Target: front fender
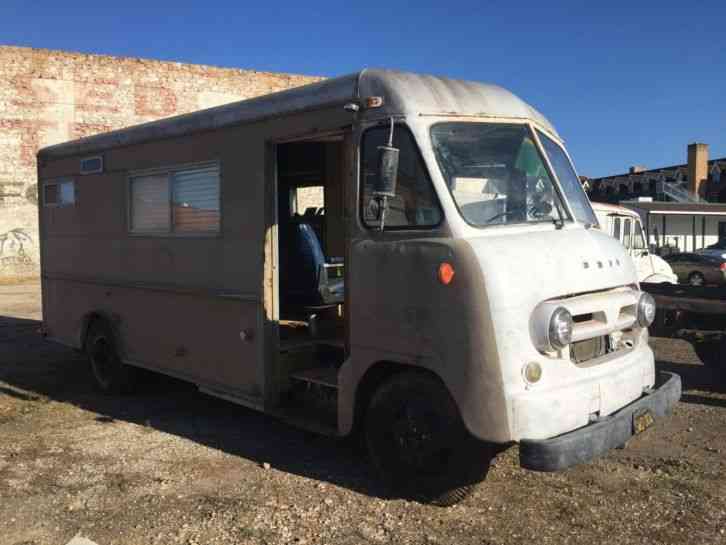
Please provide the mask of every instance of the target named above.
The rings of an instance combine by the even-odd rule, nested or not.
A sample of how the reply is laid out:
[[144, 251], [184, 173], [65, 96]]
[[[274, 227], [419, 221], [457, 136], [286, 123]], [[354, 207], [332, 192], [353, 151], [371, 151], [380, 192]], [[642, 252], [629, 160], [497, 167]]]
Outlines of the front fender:
[[660, 273], [656, 273], [642, 280], [641, 282], [646, 283], [666, 283], [677, 284], [678, 282], [677, 278], [675, 274], [671, 276]]

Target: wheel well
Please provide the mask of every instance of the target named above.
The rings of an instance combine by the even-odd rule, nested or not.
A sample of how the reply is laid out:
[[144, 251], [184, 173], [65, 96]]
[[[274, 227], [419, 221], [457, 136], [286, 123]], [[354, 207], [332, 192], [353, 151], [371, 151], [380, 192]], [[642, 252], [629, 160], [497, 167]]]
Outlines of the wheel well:
[[368, 368], [358, 385], [356, 391], [354, 418], [352, 432], [357, 433], [364, 428], [365, 414], [370, 400], [377, 388], [391, 377], [402, 372], [415, 372], [428, 375], [434, 378], [443, 384], [443, 382], [437, 374], [427, 369], [399, 363], [387, 361], [380, 361]]

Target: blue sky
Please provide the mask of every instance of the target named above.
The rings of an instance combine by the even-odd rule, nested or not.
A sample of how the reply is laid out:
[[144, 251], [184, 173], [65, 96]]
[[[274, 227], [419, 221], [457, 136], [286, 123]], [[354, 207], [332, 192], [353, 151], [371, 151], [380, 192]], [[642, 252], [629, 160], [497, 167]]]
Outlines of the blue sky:
[[566, 141], [580, 174], [595, 176], [619, 173], [636, 163], [653, 168], [686, 161], [686, 143], [697, 140], [710, 144], [711, 158], [726, 156], [726, 1], [555, 2], [383, 2], [242, 2], [128, 1], [123, 2], [3, 0], [0, 4], [0, 44], [29, 46], [116, 55], [133, 56], [252, 69], [335, 76], [370, 66], [404, 69], [496, 83], [505, 86], [538, 108], [552, 121]]

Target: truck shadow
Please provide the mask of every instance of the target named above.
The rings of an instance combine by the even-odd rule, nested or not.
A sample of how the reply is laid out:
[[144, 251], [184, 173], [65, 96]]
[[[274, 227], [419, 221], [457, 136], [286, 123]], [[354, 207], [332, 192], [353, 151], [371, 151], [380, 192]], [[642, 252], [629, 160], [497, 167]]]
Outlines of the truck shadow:
[[703, 365], [678, 363], [666, 361], [656, 361], [656, 370], [671, 372], [680, 375], [682, 381], [683, 393], [681, 397], [681, 402], [715, 406], [726, 407], [726, 399], [718, 397], [711, 397], [702, 393], [726, 394], [726, 379], [715, 370]]
[[[704, 395], [702, 393], [726, 394], [726, 374], [719, 370], [701, 363], [687, 363], [662, 360], [656, 360], [656, 370], [671, 372], [680, 375], [683, 387], [682, 402], [714, 406], [726, 407], [726, 399]], [[701, 351], [710, 348], [703, 346], [693, 346], [697, 357]]]
[[0, 394], [28, 402], [51, 400], [70, 404], [95, 413], [97, 422], [111, 424], [116, 421], [129, 422], [179, 436], [209, 447], [262, 464], [269, 463], [274, 469], [344, 487], [366, 495], [382, 498], [391, 497], [379, 483], [357, 441], [328, 438], [293, 428], [269, 416], [198, 392], [195, 385], [144, 371], [138, 389], [132, 396], [106, 396], [96, 391], [84, 358], [72, 350], [44, 340], [39, 333], [40, 322], [0, 316]]

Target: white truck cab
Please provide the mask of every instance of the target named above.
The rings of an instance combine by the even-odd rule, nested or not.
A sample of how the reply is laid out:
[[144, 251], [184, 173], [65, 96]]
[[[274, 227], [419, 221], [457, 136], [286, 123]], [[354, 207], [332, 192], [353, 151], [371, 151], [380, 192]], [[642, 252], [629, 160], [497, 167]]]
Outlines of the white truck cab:
[[668, 263], [660, 257], [652, 253], [649, 249], [639, 214], [625, 207], [601, 203], [591, 203], [597, 217], [600, 229], [619, 240], [633, 260], [635, 264], [639, 282], [654, 283], [678, 283], [677, 277]]

